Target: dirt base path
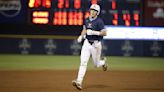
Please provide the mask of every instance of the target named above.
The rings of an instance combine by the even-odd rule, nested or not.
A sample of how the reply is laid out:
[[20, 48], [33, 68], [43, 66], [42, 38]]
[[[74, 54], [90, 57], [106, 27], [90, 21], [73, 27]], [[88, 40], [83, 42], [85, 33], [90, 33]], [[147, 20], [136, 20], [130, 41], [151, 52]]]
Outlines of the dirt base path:
[[[97, 71], [92, 70], [94, 71], [88, 71], [85, 77], [85, 79], [83, 83], [83, 88], [82, 92], [164, 92], [164, 71], [110, 71], [104, 72], [99, 70]], [[71, 82], [77, 75], [77, 71], [70, 70], [66, 71], [58, 70], [50, 71], [46, 70], [48, 71], [0, 71], [0, 92], [78, 92], [78, 90], [73, 87], [71, 83]]]

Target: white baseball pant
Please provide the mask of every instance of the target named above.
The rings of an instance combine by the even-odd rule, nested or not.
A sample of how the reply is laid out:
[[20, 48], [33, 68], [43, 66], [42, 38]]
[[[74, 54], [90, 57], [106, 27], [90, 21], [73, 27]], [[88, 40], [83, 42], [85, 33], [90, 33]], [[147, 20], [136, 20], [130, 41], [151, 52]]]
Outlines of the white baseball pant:
[[80, 58], [81, 60], [78, 74], [77, 81], [78, 83], [82, 84], [82, 82], [86, 72], [87, 66], [90, 56], [91, 54], [92, 56], [93, 62], [96, 67], [100, 67], [104, 65], [105, 63], [105, 61], [104, 60], [100, 60], [102, 45], [100, 41], [94, 41], [94, 43], [92, 45], [89, 43], [87, 39], [85, 39], [85, 40], [82, 47], [81, 54], [81, 58]]

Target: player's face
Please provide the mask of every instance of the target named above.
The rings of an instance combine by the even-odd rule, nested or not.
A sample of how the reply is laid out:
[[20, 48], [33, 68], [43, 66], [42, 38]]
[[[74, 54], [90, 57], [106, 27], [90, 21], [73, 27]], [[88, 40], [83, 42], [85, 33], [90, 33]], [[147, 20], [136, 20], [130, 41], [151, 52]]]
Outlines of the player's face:
[[90, 16], [93, 18], [97, 16], [97, 11], [91, 9], [90, 12]]

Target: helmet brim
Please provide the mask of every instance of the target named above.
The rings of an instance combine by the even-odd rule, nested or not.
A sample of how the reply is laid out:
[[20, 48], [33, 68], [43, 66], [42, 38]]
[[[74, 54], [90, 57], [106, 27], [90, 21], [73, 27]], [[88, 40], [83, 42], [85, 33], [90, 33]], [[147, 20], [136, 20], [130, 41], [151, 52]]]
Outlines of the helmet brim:
[[93, 10], [98, 12], [98, 10], [90, 8], [92, 9], [89, 10]]

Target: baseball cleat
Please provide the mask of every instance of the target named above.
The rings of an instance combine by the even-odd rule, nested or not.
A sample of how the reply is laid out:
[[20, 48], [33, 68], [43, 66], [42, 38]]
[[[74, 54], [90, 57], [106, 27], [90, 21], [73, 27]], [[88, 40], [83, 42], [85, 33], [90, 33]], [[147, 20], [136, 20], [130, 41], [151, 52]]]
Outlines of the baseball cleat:
[[106, 58], [104, 56], [103, 61], [104, 59], [105, 63], [102, 67], [103, 71], [107, 71], [108, 65], [106, 62]]
[[75, 80], [73, 80], [72, 83], [72, 85], [76, 87], [78, 90], [82, 90], [82, 87], [80, 83], [79, 83]]
[[107, 71], [108, 66], [109, 65], [105, 64], [102, 66], [103, 70], [103, 71]]

